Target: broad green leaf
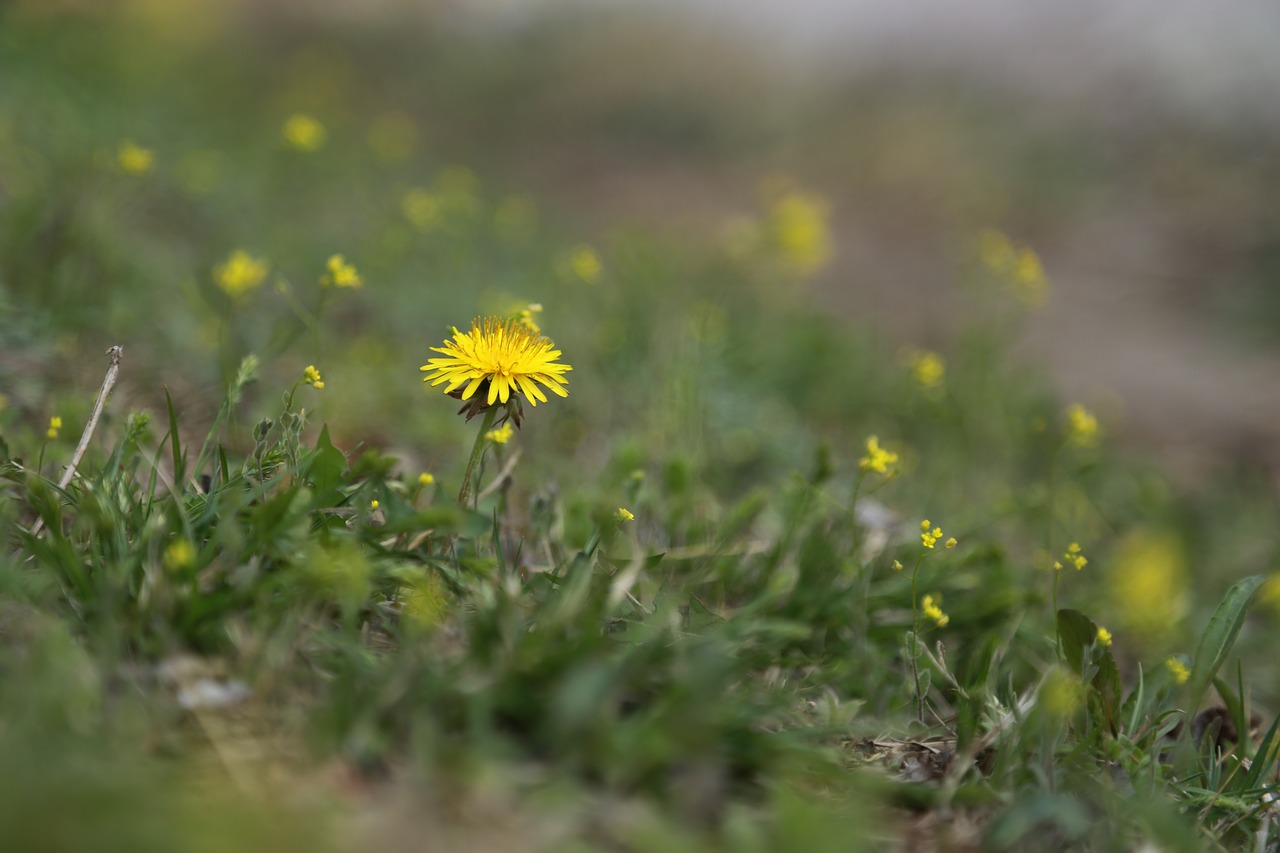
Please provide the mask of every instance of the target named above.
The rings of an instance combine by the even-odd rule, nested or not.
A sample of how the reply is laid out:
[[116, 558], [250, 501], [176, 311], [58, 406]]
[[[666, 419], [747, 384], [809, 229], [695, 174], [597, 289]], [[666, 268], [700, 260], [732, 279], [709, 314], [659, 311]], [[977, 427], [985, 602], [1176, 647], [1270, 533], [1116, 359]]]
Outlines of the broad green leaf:
[[1243, 624], [1249, 605], [1256, 591], [1265, 580], [1265, 576], [1255, 575], [1241, 580], [1228, 591], [1212, 616], [1197, 649], [1189, 682], [1191, 701], [1188, 709], [1193, 711], [1198, 704], [1205, 690], [1214, 677], [1229, 653]]

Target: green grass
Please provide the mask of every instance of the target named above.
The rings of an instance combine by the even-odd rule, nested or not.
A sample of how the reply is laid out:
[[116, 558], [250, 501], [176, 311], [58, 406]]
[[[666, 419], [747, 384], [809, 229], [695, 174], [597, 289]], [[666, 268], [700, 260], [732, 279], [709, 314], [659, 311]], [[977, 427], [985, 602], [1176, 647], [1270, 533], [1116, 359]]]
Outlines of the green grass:
[[[1214, 739], [1280, 699], [1268, 648], [1277, 640], [1274, 600], [1248, 617], [1261, 577], [1277, 568], [1274, 492], [1244, 470], [1187, 492], [1117, 444], [1074, 441], [1063, 401], [1008, 350], [1026, 310], [990, 272], [957, 270], [975, 319], [958, 321], [941, 386], [926, 390], [888, 343], [816, 308], [772, 209], [756, 211], [761, 237], [746, 250], [714, 233], [578, 232], [584, 214], [547, 208], [453, 159], [441, 120], [484, 102], [467, 133], [520, 110], [522, 61], [544, 82], [567, 46], [544, 33], [515, 45], [467, 47], [455, 33], [287, 26], [269, 17], [192, 32], [156, 16], [53, 17], [28, 6], [3, 13], [0, 106], [0, 530], [0, 835], [23, 849], [361, 849], [371, 845], [576, 850], [841, 850], [979, 843], [994, 849], [1234, 848], [1275, 842], [1262, 796], [1273, 788], [1276, 739], [1265, 714], [1254, 738]], [[488, 448], [474, 502], [455, 501], [475, 429], [416, 370], [454, 326], [530, 304], [571, 365], [570, 396], [530, 409], [513, 443]], [[120, 380], [70, 485], [56, 484], [89, 417], [111, 345], [125, 346]], [[218, 289], [213, 270], [238, 248], [271, 264], [266, 281], [239, 301]], [[641, 105], [605, 124], [731, 148], [732, 132], [654, 125]], [[317, 152], [290, 150], [279, 129], [294, 112], [315, 114], [329, 134]], [[320, 288], [326, 259], [340, 252], [361, 271], [361, 289]], [[858, 467], [871, 434], [900, 456], [891, 478]], [[127, 138], [155, 153], [145, 175], [122, 171], [115, 152]], [[401, 207], [411, 188], [427, 189], [439, 216], [414, 223]], [[227, 707], [189, 706], [200, 683], [248, 695]], [[589, 242], [603, 262], [598, 278], [573, 271], [572, 252]], [[921, 548], [923, 518], [958, 539], [956, 547]], [[1081, 571], [1049, 567], [1076, 540], [1090, 560]], [[1202, 700], [1227, 709], [1207, 730], [1191, 721]], [[926, 593], [949, 614], [945, 627], [918, 612]], [[1165, 663], [1174, 654], [1191, 672], [1179, 686]], [[323, 390], [301, 382], [307, 364], [323, 373]], [[370, 145], [373, 126], [394, 139]]]

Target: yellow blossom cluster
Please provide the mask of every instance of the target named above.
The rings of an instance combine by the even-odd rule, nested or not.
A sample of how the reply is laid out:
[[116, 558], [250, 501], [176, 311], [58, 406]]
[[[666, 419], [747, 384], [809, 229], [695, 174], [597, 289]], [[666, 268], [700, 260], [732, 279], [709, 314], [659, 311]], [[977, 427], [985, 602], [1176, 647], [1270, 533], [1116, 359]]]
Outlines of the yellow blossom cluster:
[[304, 369], [303, 381], [318, 390], [323, 389], [325, 385], [320, 373], [314, 365], [309, 365]]
[[881, 474], [888, 473], [889, 467], [897, 464], [899, 460], [898, 454], [880, 447], [877, 436], [872, 435], [867, 438], [866, 443], [867, 454], [859, 460], [859, 466], [861, 470]]
[[485, 440], [497, 444], [504, 445], [508, 443], [514, 432], [510, 422], [506, 422], [500, 427], [487, 431], [484, 436]]
[[56, 439], [63, 424], [61, 416], [54, 416], [50, 417], [50, 422], [46, 434], [47, 438], [51, 440]]
[[1078, 571], [1083, 569], [1088, 563], [1088, 559], [1083, 555], [1081, 547], [1078, 542], [1072, 542], [1062, 556], [1062, 560], [1053, 562], [1055, 571], [1063, 568], [1064, 564], [1072, 566]]
[[1008, 285], [1015, 297], [1029, 308], [1036, 308], [1044, 302], [1049, 292], [1049, 283], [1040, 258], [1034, 250], [1026, 246], [1018, 247], [1002, 232], [992, 229], [983, 232], [978, 241], [978, 257], [981, 264], [987, 271]]
[[163, 566], [170, 571], [180, 571], [193, 565], [196, 557], [195, 548], [187, 538], [177, 538], [166, 548], [162, 558]]
[[322, 286], [333, 286], [341, 288], [360, 288], [363, 282], [354, 265], [347, 263], [342, 254], [334, 254], [327, 260], [326, 265], [327, 272], [321, 277], [320, 282]]
[[1184, 663], [1177, 657], [1171, 656], [1165, 660], [1165, 666], [1173, 678], [1176, 684], [1180, 685], [1185, 683], [1189, 680], [1191, 673]]
[[932, 595], [927, 594], [922, 597], [921, 604], [921, 609], [925, 616], [934, 621], [938, 627], [945, 627], [949, 622], [949, 616], [940, 609], [940, 598], [936, 600]]
[[1099, 426], [1096, 417], [1080, 404], [1072, 404], [1066, 411], [1066, 439], [1068, 443], [1087, 448], [1097, 446], [1099, 439]]
[[1099, 626], [1097, 633], [1097, 642], [1104, 647], [1111, 647], [1113, 640], [1111, 632], [1104, 627]]
[[923, 349], [907, 349], [903, 354], [905, 363], [912, 378], [920, 387], [927, 391], [936, 391], [941, 388], [945, 377], [945, 363], [943, 359], [938, 353]]
[[239, 299], [260, 286], [267, 276], [268, 266], [266, 260], [252, 258], [245, 250], [234, 250], [224, 263], [214, 269], [214, 281], [231, 299]]
[[130, 175], [141, 176], [150, 171], [154, 164], [154, 156], [153, 152], [136, 144], [129, 139], [121, 143], [117, 151], [117, 161], [121, 170]]
[[[943, 530], [939, 527], [933, 527], [931, 522], [927, 518], [921, 522], [921, 538], [922, 544], [925, 548], [934, 549], [937, 542], [944, 535]], [[947, 549], [953, 549], [959, 543], [953, 536], [945, 541], [944, 546]]]
[[516, 316], [517, 321], [535, 335], [541, 335], [541, 329], [535, 320], [535, 316], [543, 311], [543, 306], [539, 303], [531, 303], [525, 307], [519, 310]]
[[285, 122], [282, 128], [282, 134], [285, 141], [288, 145], [296, 150], [304, 152], [313, 152], [323, 147], [327, 137], [326, 129], [319, 121], [307, 114], [298, 113], [289, 117]]

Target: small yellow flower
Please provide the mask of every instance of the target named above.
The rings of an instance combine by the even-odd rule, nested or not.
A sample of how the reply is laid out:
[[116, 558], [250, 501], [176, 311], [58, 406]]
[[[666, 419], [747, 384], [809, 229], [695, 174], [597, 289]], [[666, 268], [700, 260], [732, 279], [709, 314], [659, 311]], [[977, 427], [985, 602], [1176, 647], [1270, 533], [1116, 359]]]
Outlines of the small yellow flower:
[[891, 564], [891, 568], [896, 572], [901, 572], [904, 568], [903, 564], [899, 561], [895, 559]]
[[224, 263], [214, 269], [214, 282], [230, 297], [237, 300], [259, 287], [265, 279], [268, 271], [268, 266], [265, 260], [255, 259], [243, 250], [234, 250]]
[[615, 513], [616, 519], [621, 523], [623, 523], [634, 520], [634, 514], [627, 509], [620, 506]]
[[921, 527], [922, 531], [921, 536], [922, 545], [926, 548], [931, 549], [935, 548], [937, 541], [943, 537], [943, 530], [939, 527], [935, 527], [930, 531], [929, 526], [930, 522], [927, 519], [922, 522]]
[[1094, 447], [1099, 443], [1099, 427], [1096, 417], [1080, 404], [1073, 404], [1066, 411], [1067, 426], [1066, 431], [1066, 438], [1068, 443], [1087, 448]]
[[514, 433], [513, 429], [509, 421], [500, 427], [487, 431], [484, 436], [485, 440], [496, 444], [503, 445], [507, 444]]
[[955, 548], [958, 544], [958, 540], [953, 537], [946, 540], [944, 547], [949, 550]]
[[936, 602], [932, 595], [925, 594], [921, 601], [921, 607], [922, 611], [926, 617], [934, 621], [938, 627], [945, 627], [949, 622], [949, 616], [942, 611], [940, 607], [940, 597]]
[[817, 272], [829, 262], [832, 254], [832, 241], [828, 222], [830, 211], [828, 203], [818, 195], [805, 192], [789, 192], [781, 197], [770, 209], [767, 228], [769, 237], [782, 260], [797, 272], [807, 275]]
[[600, 277], [603, 267], [600, 257], [592, 247], [582, 243], [572, 249], [569, 256], [569, 268], [578, 278], [587, 283], [595, 283]]
[[418, 482], [420, 486], [428, 486], [435, 483], [435, 478], [430, 472], [422, 472], [418, 477]]
[[379, 509], [380, 503], [377, 499], [373, 499], [370, 503], [371, 510], [375, 510]]
[[193, 544], [186, 538], [178, 538], [169, 544], [164, 553], [162, 559], [165, 568], [171, 571], [179, 571], [190, 567], [195, 561], [196, 553]]
[[[1082, 554], [1081, 547], [1077, 542], [1072, 542], [1068, 547], [1062, 558], [1065, 563], [1074, 567], [1077, 571], [1082, 570], [1088, 563], [1088, 559]], [[1062, 563], [1055, 562], [1055, 569], [1061, 569]]]
[[48, 439], [56, 439], [63, 424], [62, 420], [60, 416], [51, 416], [49, 426], [46, 434]]
[[1113, 640], [1111, 632], [1104, 627], [1099, 626], [1097, 633], [1097, 642], [1104, 647], [1111, 647]]
[[304, 369], [303, 381], [318, 390], [323, 389], [325, 384], [322, 380], [321, 374], [314, 365], [309, 365]]
[[1189, 679], [1191, 674], [1189, 669], [1177, 657], [1171, 656], [1164, 661], [1166, 667], [1172, 676], [1176, 684], [1180, 685], [1186, 683]]
[[310, 115], [299, 113], [291, 116], [286, 120], [282, 128], [282, 134], [286, 142], [296, 150], [304, 152], [313, 152], [319, 149], [324, 145], [327, 135], [325, 127], [318, 121]]
[[136, 144], [129, 139], [120, 144], [117, 153], [117, 161], [122, 171], [130, 175], [141, 176], [150, 171], [154, 164], [154, 156], [153, 152]]
[[945, 377], [945, 362], [938, 353], [927, 350], [907, 350], [907, 357], [908, 368], [916, 384], [927, 391], [935, 391], [941, 388]]
[[360, 288], [363, 283], [355, 267], [347, 262], [342, 254], [334, 254], [326, 262], [327, 272], [321, 277], [320, 282], [322, 286], [333, 286], [343, 288]]
[[860, 470], [883, 474], [887, 473], [889, 466], [897, 464], [899, 458], [897, 453], [883, 449], [879, 445], [877, 436], [872, 435], [867, 438], [866, 443], [867, 454], [859, 460]]

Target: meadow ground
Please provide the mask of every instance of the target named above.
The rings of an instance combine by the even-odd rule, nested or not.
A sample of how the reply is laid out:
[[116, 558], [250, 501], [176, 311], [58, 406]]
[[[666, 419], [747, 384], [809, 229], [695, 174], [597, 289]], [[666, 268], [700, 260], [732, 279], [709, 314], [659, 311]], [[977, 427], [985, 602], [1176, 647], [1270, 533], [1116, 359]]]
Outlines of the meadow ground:
[[[911, 347], [830, 307], [836, 227], [830, 201], [797, 167], [786, 176], [748, 163], [822, 165], [821, 148], [778, 139], [712, 91], [617, 98], [605, 62], [580, 73], [582, 43], [566, 21], [507, 40], [434, 23], [333, 25], [203, 3], [133, 3], [91, 12], [12, 4], [0, 19], [0, 518], [0, 835], [12, 850], [330, 849], [705, 850], [1274, 848], [1279, 580], [1276, 483], [1252, 456], [1225, 460], [1190, 487], [1130, 447], [1094, 401], [1063, 398], [1015, 345], [1056, 287], [1029, 238], [1093, 172], [1006, 175], [999, 205], [980, 193], [981, 169], [950, 190], [973, 203], [937, 234], [949, 248], [947, 333]], [[547, 170], [546, 116], [584, 130], [579, 156], [604, 163], [600, 138], [626, 140], [627, 157], [676, 144], [743, 176], [736, 216], [728, 223], [625, 224], [607, 206], [617, 187], [560, 192], [514, 177]], [[956, 177], [917, 170], [931, 155], [899, 152], [921, 196]], [[895, 109], [907, 129], [933, 120], [908, 91]], [[843, 178], [871, 192], [889, 169], [881, 166]], [[1251, 321], [1266, 324], [1265, 298], [1252, 295]], [[95, 422], [104, 374], [114, 386]]]

